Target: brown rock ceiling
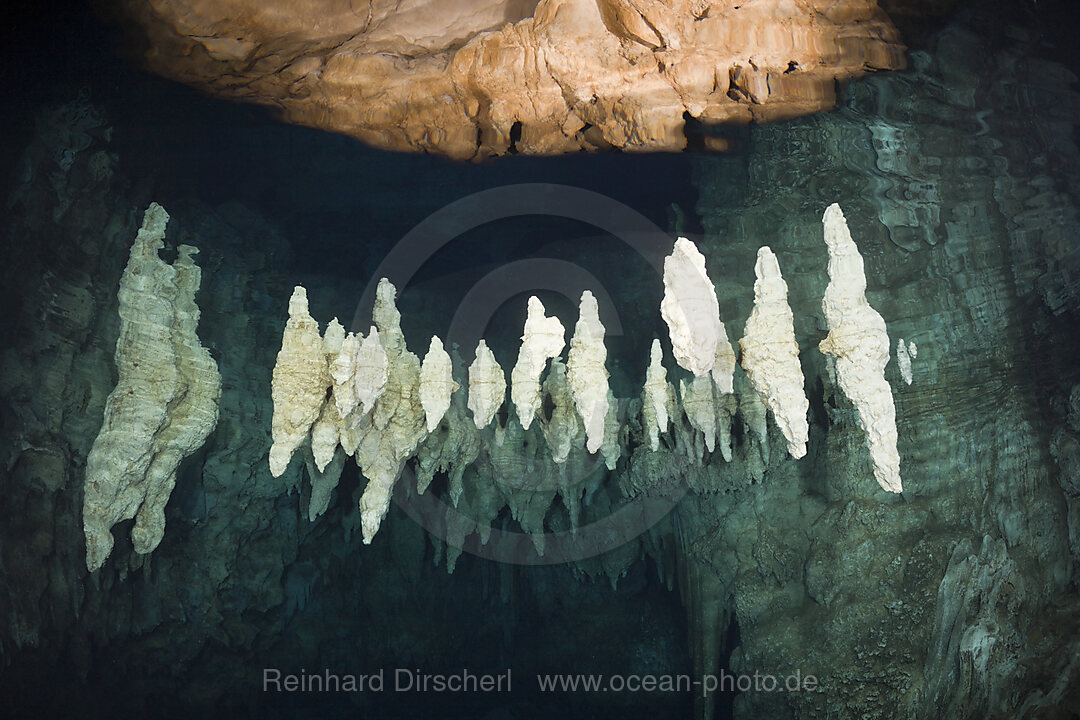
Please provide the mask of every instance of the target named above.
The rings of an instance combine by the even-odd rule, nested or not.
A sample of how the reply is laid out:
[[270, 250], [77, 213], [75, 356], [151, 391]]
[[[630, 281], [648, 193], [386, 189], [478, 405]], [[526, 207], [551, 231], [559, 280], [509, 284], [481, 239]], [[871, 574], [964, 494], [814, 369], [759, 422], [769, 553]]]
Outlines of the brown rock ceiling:
[[616, 147], [629, 151], [670, 151], [685, 148], [684, 124], [689, 116], [704, 124], [765, 122], [832, 108], [836, 80], [904, 66], [904, 49], [897, 30], [875, 0], [319, 0], [121, 0], [121, 14], [146, 41], [145, 63], [155, 72], [220, 96], [275, 107], [286, 121], [347, 134], [378, 147], [474, 159], [513, 152], [545, 154]]

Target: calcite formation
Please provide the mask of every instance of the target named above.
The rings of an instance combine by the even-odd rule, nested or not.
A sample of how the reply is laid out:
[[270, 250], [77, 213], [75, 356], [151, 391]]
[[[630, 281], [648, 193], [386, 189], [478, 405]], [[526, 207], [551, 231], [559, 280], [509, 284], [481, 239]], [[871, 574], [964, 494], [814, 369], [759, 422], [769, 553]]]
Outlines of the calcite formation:
[[347, 415], [360, 404], [357, 392], [356, 376], [358, 356], [363, 336], [350, 332], [343, 341], [339, 353], [330, 364], [330, 371], [333, 384], [332, 393], [339, 415]]
[[310, 448], [313, 462], [319, 472], [324, 472], [328, 464], [333, 460], [337, 448], [340, 443], [341, 427], [343, 423], [335, 402], [324, 402], [318, 417], [311, 427], [311, 437]]
[[718, 368], [717, 383], [725, 392], [732, 392], [731, 375], [735, 364], [734, 353], [728, 340], [725, 327], [721, 320], [715, 290], [706, 270], [704, 257], [694, 244], [686, 238], [678, 238], [671, 254], [664, 261], [664, 295], [661, 305], [661, 314], [668, 327], [675, 358], [679, 365], [697, 376], [703, 376]]
[[468, 391], [468, 408], [472, 413], [477, 430], [488, 426], [505, 401], [506, 385], [505, 375], [485, 341], [481, 338], [476, 349], [474, 362], [469, 366]]
[[663, 364], [663, 351], [659, 340], [654, 338], [650, 351], [650, 363], [647, 369], [646, 380], [643, 391], [643, 417], [650, 449], [655, 452], [659, 447], [660, 434], [669, 430], [670, 418], [675, 406], [674, 388], [667, 381], [667, 371]]
[[550, 359], [559, 356], [565, 345], [565, 331], [558, 317], [546, 317], [544, 307], [540, 300], [534, 296], [528, 300], [528, 312], [517, 361], [511, 372], [511, 397], [523, 429], [528, 430], [540, 405], [540, 378]]
[[355, 359], [354, 382], [359, 411], [363, 413], [369, 412], [378, 400], [386, 391], [389, 378], [389, 360], [377, 327], [373, 325], [360, 344]]
[[746, 323], [744, 336], [739, 342], [741, 353], [740, 363], [754, 387], [760, 393], [787, 441], [789, 454], [796, 459], [805, 456], [809, 430], [807, 415], [809, 403], [804, 390], [804, 381], [794, 327], [793, 315], [787, 300], [787, 285], [783, 278], [776, 257], [768, 246], [759, 249], [755, 266], [754, 307]]
[[420, 362], [416, 355], [408, 351], [400, 325], [400, 314], [395, 305], [396, 289], [385, 277], [378, 285], [372, 316], [388, 360], [388, 378], [385, 392], [375, 401], [369, 426], [362, 430], [355, 458], [368, 482], [359, 501], [364, 543], [371, 542], [388, 510], [392, 488], [404, 465], [424, 436], [424, 411], [419, 398]]
[[274, 408], [272, 427], [273, 442], [269, 458], [271, 472], [276, 478], [283, 473], [295, 451], [307, 437], [309, 430], [321, 413], [331, 378], [318, 324], [309, 314], [306, 290], [297, 285], [289, 302], [289, 317], [282, 339], [282, 345], [275, 364], [271, 392]]
[[[274, 445], [269, 456], [272, 475], [279, 476], [287, 466], [291, 456], [310, 435], [311, 449], [320, 473], [332, 462], [338, 444], [357, 461], [368, 482], [359, 501], [364, 542], [370, 543], [388, 509], [391, 490], [403, 466], [424, 436], [425, 407], [421, 399], [421, 363], [406, 347], [395, 302], [396, 289], [384, 278], [378, 286], [373, 314], [375, 326], [363, 342], [344, 336], [330, 323], [325, 338], [320, 337], [317, 322], [308, 314], [306, 291], [298, 285], [290, 302], [290, 314], [274, 374], [272, 395], [274, 403]], [[445, 368], [436, 353], [431, 363], [429, 404], [433, 417], [444, 393]], [[313, 499], [310, 512], [313, 516], [322, 511]], [[333, 387], [343, 388], [340, 396], [333, 397]], [[324, 502], [328, 491], [323, 488], [319, 501]]]
[[542, 390], [547, 402], [551, 405], [550, 417], [544, 418], [541, 423], [541, 429], [555, 465], [561, 465], [565, 463], [574, 447], [581, 444], [580, 438], [584, 431], [582, 421], [575, 409], [576, 402], [568, 381], [566, 365], [559, 358], [555, 358], [543, 383]]
[[[309, 518], [325, 511], [344, 456], [354, 456], [367, 482], [359, 501], [364, 542], [371, 542], [387, 511], [392, 492], [406, 462], [416, 457], [417, 493], [424, 494], [438, 471], [448, 474], [450, 500], [459, 513], [447, 513], [446, 523], [457, 549], [446, 553], [451, 567], [467, 534], [484, 531], [477, 518], [463, 518], [459, 512], [478, 512], [489, 523], [506, 504], [542, 555], [544, 518], [553, 498], [560, 496], [571, 527], [576, 527], [586, 497], [595, 490], [579, 486], [593, 471], [597, 452], [609, 472], [617, 470], [621, 458], [655, 454], [658, 459], [643, 462], [695, 469], [686, 482], [700, 492], [716, 491], [705, 469], [714, 451], [727, 462], [743, 459], [746, 478], [761, 480], [770, 461], [766, 415], [770, 409], [794, 459], [807, 455], [808, 406], [786, 285], [773, 252], [764, 246], [757, 255], [754, 308], [741, 341], [743, 373], [738, 371], [701, 253], [689, 240], [680, 237], [665, 265], [662, 311], [684, 376], [670, 383], [660, 340], [654, 339], [641, 398], [626, 405], [637, 416], [626, 422], [609, 384], [604, 329], [593, 292], [583, 292], [566, 362], [564, 326], [558, 318], [547, 316], [539, 298], [530, 297], [517, 361], [511, 374], [511, 399], [518, 413], [498, 414], [506, 399], [506, 377], [485, 340], [479, 340], [467, 378], [454, 375], [464, 364], [433, 336], [422, 364], [407, 348], [393, 285], [384, 278], [378, 284], [371, 331], [363, 340], [332, 321], [322, 337], [308, 312], [303, 288], [295, 290], [274, 377], [275, 429], [282, 428], [282, 446], [295, 449], [311, 438], [306, 457], [313, 483]], [[859, 360], [869, 349], [877, 351], [879, 316], [865, 303], [861, 259], [848, 236], [846, 246], [829, 212], [825, 221], [832, 259], [824, 306], [831, 332], [821, 349], [836, 353], [840, 386], [853, 398], [869, 437], [881, 432], [876, 387]], [[629, 488], [671, 471], [656, 466], [649, 477], [630, 481]], [[284, 451], [275, 460], [282, 469], [290, 458]], [[879, 441], [870, 444], [876, 462]]]
[[388, 379], [388, 360], [376, 327], [372, 326], [367, 336], [349, 333], [342, 342], [338, 355], [330, 361], [330, 370], [333, 381], [333, 396], [341, 419], [350, 418], [349, 427], [354, 427], [357, 419], [371, 410], [379, 397], [385, 392]]
[[[336, 398], [334, 402], [323, 402], [319, 415], [311, 429], [311, 449], [312, 459], [319, 472], [323, 473], [334, 458], [336, 449], [339, 443], [339, 429], [341, 421]], [[323, 353], [328, 368], [332, 367], [342, 353], [346, 337], [344, 328], [335, 316], [329, 323], [323, 337]], [[328, 483], [331, 477], [336, 485], [336, 478], [332, 474], [327, 478]]]
[[608, 374], [605, 365], [607, 355], [604, 343], [605, 330], [599, 319], [597, 302], [591, 291], [585, 290], [580, 298], [579, 315], [568, 356], [567, 377], [577, 411], [583, 421], [587, 435], [587, 448], [590, 453], [597, 453], [604, 439], [604, 428], [609, 406], [608, 399]]
[[[714, 396], [714, 384], [709, 376], [693, 377], [689, 382], [685, 381], [680, 381], [680, 397], [687, 419], [694, 428], [703, 434], [706, 448], [710, 452], [714, 451], [717, 432], [717, 417], [716, 404]], [[730, 451], [725, 455], [730, 457]]]
[[896, 357], [902, 380], [908, 385], [913, 383], [912, 361], [917, 355], [917, 347], [914, 342], [905, 343], [903, 338], [899, 338], [897, 342], [896, 351]]
[[199, 448], [217, 425], [221, 382], [216, 362], [201, 344], [196, 332], [200, 313], [194, 299], [202, 274], [191, 258], [198, 249], [180, 244], [172, 266], [159, 257], [169, 216], [162, 206], [151, 202], [136, 237], [118, 290], [120, 326], [114, 357], [119, 380], [106, 401], [103, 424], [86, 460], [83, 512], [87, 569], [97, 571], [110, 555], [114, 543], [111, 528], [121, 520], [136, 519], [131, 534], [134, 550], [142, 555], [152, 552], [162, 540], [165, 526], [164, 508], [174, 487], [179, 463]]
[[439, 424], [450, 405], [452, 393], [458, 389], [452, 375], [452, 362], [450, 356], [444, 349], [440, 338], [433, 336], [421, 367], [419, 395], [421, 404], [424, 410], [428, 433], [433, 432]]
[[[843, 3], [793, 3], [782, 0], [554, 0], [457, 3], [440, 0], [291, 3], [286, 0], [161, 0], [152, 4], [127, 0], [119, 4], [131, 27], [141, 29], [146, 63], [153, 71], [223, 97], [263, 104], [277, 109], [287, 121], [345, 133], [382, 148], [477, 159], [505, 153], [550, 154], [587, 149], [678, 150], [687, 146], [687, 124], [763, 122], [816, 112], [835, 105], [835, 80], [904, 67], [904, 49], [895, 28], [874, 0], [847, 0]], [[706, 133], [701, 139], [708, 147], [725, 148], [725, 142]]]
[[866, 282], [862, 258], [848, 228], [844, 215], [838, 204], [834, 203], [827, 208], [823, 216], [824, 233], [829, 255], [828, 273], [830, 280], [821, 305], [830, 334], [820, 343], [820, 351], [835, 358], [837, 381], [841, 388], [857, 409], [861, 428], [865, 432], [877, 482], [887, 492], [902, 493], [894, 405], [891, 390], [884, 378], [884, 369], [889, 359], [890, 343], [883, 318], [870, 306], [865, 296]]

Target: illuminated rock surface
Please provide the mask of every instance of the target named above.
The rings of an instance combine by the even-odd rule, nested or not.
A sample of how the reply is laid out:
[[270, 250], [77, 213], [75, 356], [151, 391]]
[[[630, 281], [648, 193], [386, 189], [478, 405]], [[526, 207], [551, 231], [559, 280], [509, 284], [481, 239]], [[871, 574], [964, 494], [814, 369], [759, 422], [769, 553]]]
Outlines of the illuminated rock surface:
[[835, 102], [835, 80], [904, 66], [903, 48], [894, 26], [873, 0], [846, 0], [842, 3], [791, 3], [778, 0], [482, 0], [468, 3], [421, 0], [405, 2], [318, 0], [301, 4], [282, 0], [162, 0], [154, 3], [124, 2], [122, 12], [149, 46], [143, 60], [152, 71], [224, 97], [278, 108], [287, 121], [345, 133], [381, 148], [476, 158], [507, 153], [550, 154], [586, 149], [679, 150], [686, 145], [686, 116], [704, 124], [778, 120], [831, 108]]

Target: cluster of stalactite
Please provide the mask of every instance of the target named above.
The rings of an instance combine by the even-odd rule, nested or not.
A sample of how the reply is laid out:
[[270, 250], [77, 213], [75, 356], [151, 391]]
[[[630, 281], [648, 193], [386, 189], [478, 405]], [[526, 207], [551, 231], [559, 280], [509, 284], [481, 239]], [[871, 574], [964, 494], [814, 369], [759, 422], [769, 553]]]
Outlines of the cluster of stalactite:
[[[418, 495], [423, 495], [437, 474], [445, 474], [448, 500], [439, 527], [451, 571], [468, 536], [477, 533], [481, 547], [488, 543], [503, 507], [530, 538], [538, 556], [545, 556], [548, 531], [575, 530], [627, 500], [666, 486], [706, 493], [722, 490], [726, 481], [710, 461], [717, 456], [739, 467], [742, 478], [760, 481], [770, 461], [768, 418], [770, 411], [791, 458], [807, 455], [809, 409], [787, 290], [776, 255], [767, 247], [761, 247], [755, 269], [754, 306], [736, 354], [722, 319], [705, 258], [692, 241], [679, 237], [664, 264], [665, 294], [660, 308], [679, 376], [670, 378], [661, 340], [654, 339], [641, 396], [621, 401], [610, 390], [604, 332], [593, 293], [584, 291], [565, 362], [566, 330], [536, 296], [530, 298], [517, 360], [508, 377], [483, 339], [467, 367], [456, 346], [448, 352], [436, 335], [422, 360], [407, 349], [396, 304], [396, 288], [385, 278], [379, 282], [368, 334], [349, 332], [334, 318], [322, 333], [309, 312], [306, 289], [296, 286], [273, 378], [274, 415], [270, 470], [280, 476], [298, 448], [306, 459], [312, 484], [308, 513], [312, 521], [327, 509], [347, 456], [354, 458], [368, 482], [359, 497], [359, 527], [370, 544], [387, 512], [395, 485], [411, 459]], [[839, 384], [857, 408], [879, 485], [887, 491], [901, 492], [892, 393], [882, 374], [891, 348], [883, 319], [866, 302], [862, 261], [839, 207], [833, 204], [823, 216], [830, 280], [822, 305], [830, 332], [820, 345]], [[614, 581], [638, 555], [636, 543], [603, 568]]]

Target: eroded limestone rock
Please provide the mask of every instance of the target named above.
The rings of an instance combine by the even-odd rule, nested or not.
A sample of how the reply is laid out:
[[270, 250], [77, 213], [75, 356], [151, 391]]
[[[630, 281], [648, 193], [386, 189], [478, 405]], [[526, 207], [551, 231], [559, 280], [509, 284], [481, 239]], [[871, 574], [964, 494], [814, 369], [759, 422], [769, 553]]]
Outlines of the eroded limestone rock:
[[[149, 40], [146, 61], [152, 70], [220, 96], [274, 106], [287, 121], [345, 133], [382, 148], [477, 159], [505, 153], [550, 154], [589, 149], [681, 150], [686, 145], [686, 116], [706, 124], [777, 120], [830, 108], [835, 102], [834, 82], [873, 70], [902, 68], [906, 59], [897, 32], [874, 0], [848, 0], [842, 5], [765, 0], [732, 4], [729, 0], [499, 0], [464, 3], [424, 0], [406, 3], [291, 3], [286, 0], [227, 0], [217, 3], [163, 0], [149, 4], [127, 0], [120, 7]], [[722, 150], [725, 141], [706, 135], [709, 146]]]
[[221, 382], [217, 365], [196, 334], [200, 313], [194, 299], [202, 275], [190, 257], [198, 250], [185, 244], [177, 247], [177, 259], [171, 266], [159, 257], [169, 216], [162, 206], [151, 202], [136, 237], [118, 289], [120, 328], [114, 357], [118, 375], [117, 385], [106, 401], [103, 425], [87, 457], [83, 514], [87, 568], [93, 572], [102, 566], [113, 548], [112, 525], [135, 517], [132, 539], [135, 552], [146, 555], [155, 549], [164, 535], [164, 509], [175, 484], [177, 468], [182, 460], [200, 447], [217, 425]]
[[380, 397], [386, 392], [389, 376], [389, 360], [377, 327], [372, 325], [368, 334], [361, 342], [356, 355], [354, 379], [360, 413], [370, 412]]
[[891, 390], [884, 378], [884, 369], [889, 359], [890, 344], [884, 320], [868, 303], [865, 296], [866, 282], [862, 258], [853, 240], [839, 205], [834, 203], [827, 208], [823, 217], [825, 239], [829, 253], [828, 275], [830, 279], [822, 304], [829, 331], [828, 335], [820, 344], [821, 352], [834, 357], [838, 384], [857, 409], [861, 428], [865, 432], [877, 482], [885, 491], [902, 493], [894, 406]]
[[529, 429], [540, 403], [540, 377], [549, 359], [559, 356], [565, 345], [564, 329], [557, 317], [546, 317], [543, 303], [533, 295], [528, 302], [528, 313], [517, 361], [511, 372], [511, 396], [523, 429]]
[[896, 357], [902, 380], [908, 385], [911, 385], [913, 381], [912, 366], [912, 360], [917, 354], [917, 349], [914, 343], [905, 344], [903, 338], [899, 338], [897, 342], [896, 353]]
[[596, 453], [603, 442], [605, 423], [608, 412], [608, 373], [605, 366], [607, 354], [604, 342], [605, 330], [599, 319], [596, 298], [587, 290], [580, 296], [579, 315], [570, 347], [566, 373], [577, 411], [585, 425], [588, 452]]
[[719, 313], [719, 307], [714, 287], [705, 269], [705, 258], [694, 244], [686, 238], [677, 238], [672, 254], [664, 260], [664, 295], [661, 305], [661, 314], [668, 327], [674, 355], [679, 365], [697, 376], [707, 375], [719, 364], [717, 383], [725, 392], [732, 392], [731, 373], [734, 369], [735, 358]]
[[755, 267], [754, 308], [746, 324], [744, 337], [739, 341], [741, 352], [741, 365], [756, 390], [760, 393], [787, 441], [789, 454], [796, 459], [805, 456], [809, 430], [807, 415], [809, 403], [804, 390], [804, 379], [799, 359], [799, 350], [794, 331], [793, 315], [787, 301], [787, 285], [782, 276], [775, 256], [768, 246], [759, 249]]
[[659, 436], [668, 430], [671, 413], [675, 406], [674, 388], [667, 380], [667, 372], [663, 364], [663, 354], [660, 341], [654, 338], [650, 352], [650, 363], [647, 370], [646, 380], [643, 392], [643, 407], [642, 412], [650, 449], [655, 452], [659, 447]]
[[433, 336], [421, 367], [419, 397], [425, 413], [428, 433], [433, 432], [439, 424], [450, 405], [451, 395], [458, 387], [452, 376], [452, 364], [450, 356], [445, 350], [441, 341], [437, 336]]
[[318, 419], [326, 398], [326, 391], [332, 382], [317, 322], [309, 315], [306, 289], [297, 285], [289, 302], [289, 319], [283, 332], [282, 345], [274, 368], [271, 394], [274, 406], [272, 429], [273, 444], [270, 451], [269, 461], [272, 475], [278, 477], [283, 473], [295, 451], [306, 438], [313, 423]]
[[396, 288], [384, 277], [379, 283], [372, 315], [387, 359], [388, 373], [385, 392], [375, 401], [369, 424], [361, 430], [355, 458], [368, 483], [359, 502], [362, 519], [363, 539], [366, 545], [371, 542], [388, 510], [393, 486], [400, 474], [405, 461], [410, 457], [425, 434], [424, 411], [420, 401], [420, 362], [416, 355], [408, 351], [400, 325], [400, 315], [395, 304]]
[[490, 424], [497, 411], [501, 408], [505, 398], [506, 386], [505, 375], [485, 341], [481, 338], [476, 349], [474, 362], [469, 366], [468, 391], [468, 408], [472, 413], [477, 429], [482, 429]]

